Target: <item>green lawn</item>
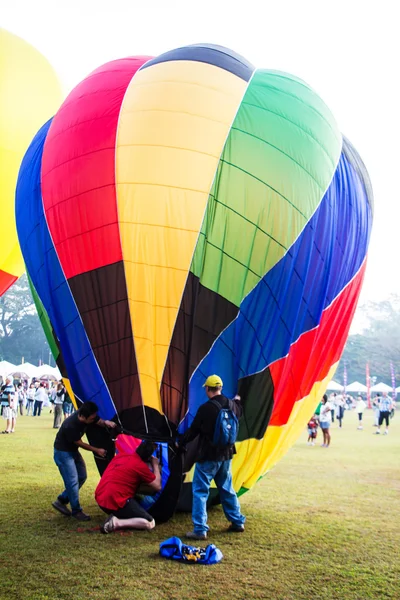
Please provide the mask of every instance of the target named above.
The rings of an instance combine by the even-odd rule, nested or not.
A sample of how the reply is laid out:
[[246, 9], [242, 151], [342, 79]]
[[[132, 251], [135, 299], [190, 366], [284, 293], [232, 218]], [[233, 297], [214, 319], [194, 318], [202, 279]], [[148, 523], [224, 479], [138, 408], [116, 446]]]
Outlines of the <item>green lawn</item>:
[[181, 535], [191, 528], [190, 515], [180, 514], [151, 532], [128, 532], [102, 536], [97, 530], [104, 516], [94, 503], [93, 492], [99, 477], [89, 453], [84, 453], [89, 469], [89, 478], [82, 491], [82, 505], [92, 516], [92, 522], [82, 525], [55, 512], [50, 505], [61, 489], [61, 479], [51, 457], [54, 435], [50, 416], [19, 418], [15, 435], [0, 435], [0, 599], [39, 600], [225, 599], [330, 600], [400, 599], [400, 413], [393, 419], [389, 436], [373, 436], [372, 415], [367, 412], [364, 432], [356, 430], [356, 415], [346, 413], [342, 431], [333, 427], [331, 449], [306, 446], [306, 432], [279, 465], [250, 492], [241, 497], [242, 510], [247, 516], [246, 532], [241, 536], [223, 533], [227, 524], [219, 507], [210, 511], [209, 522], [212, 529], [210, 540], [224, 552], [224, 560], [216, 566], [184, 565], [158, 558], [158, 543], [174, 534]]

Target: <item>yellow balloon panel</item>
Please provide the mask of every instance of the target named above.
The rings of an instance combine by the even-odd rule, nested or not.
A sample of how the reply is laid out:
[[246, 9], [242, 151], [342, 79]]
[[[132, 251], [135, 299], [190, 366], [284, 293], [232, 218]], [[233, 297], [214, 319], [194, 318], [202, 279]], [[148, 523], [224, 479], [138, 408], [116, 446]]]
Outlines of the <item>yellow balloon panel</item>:
[[0, 191], [1, 221], [8, 234], [2, 236], [0, 255], [0, 270], [19, 277], [25, 269], [18, 242], [15, 223], [14, 206], [15, 187], [21, 161], [36, 131], [57, 111], [62, 99], [61, 88], [55, 72], [44, 56], [22, 39], [0, 28], [0, 78], [1, 84], [0, 107]]
[[247, 86], [246, 82], [231, 73], [206, 63], [186, 61], [173, 61], [152, 65], [139, 71], [132, 80], [126, 92], [119, 118], [116, 149], [116, 175], [119, 224], [138, 371], [144, 404], [161, 412], [160, 386], [172, 335], [209, 194], [226, 138]]

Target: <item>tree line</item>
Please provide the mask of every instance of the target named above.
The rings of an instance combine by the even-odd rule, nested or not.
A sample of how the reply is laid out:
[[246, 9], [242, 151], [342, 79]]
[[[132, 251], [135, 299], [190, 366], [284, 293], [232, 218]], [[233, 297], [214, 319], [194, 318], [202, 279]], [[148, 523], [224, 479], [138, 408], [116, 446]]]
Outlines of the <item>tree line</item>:
[[[356, 380], [365, 383], [366, 363], [369, 362], [370, 376], [391, 385], [390, 363], [393, 363], [396, 376], [396, 385], [400, 385], [400, 296], [391, 295], [388, 299], [380, 302], [369, 302], [358, 308], [358, 313], [366, 324], [364, 330], [360, 333], [349, 337], [334, 379], [342, 383], [345, 365], [349, 383]], [[23, 275], [0, 299], [0, 359], [18, 364], [24, 361], [37, 365], [41, 362], [54, 365], [49, 346], [43, 332], [32, 297], [26, 275]]]

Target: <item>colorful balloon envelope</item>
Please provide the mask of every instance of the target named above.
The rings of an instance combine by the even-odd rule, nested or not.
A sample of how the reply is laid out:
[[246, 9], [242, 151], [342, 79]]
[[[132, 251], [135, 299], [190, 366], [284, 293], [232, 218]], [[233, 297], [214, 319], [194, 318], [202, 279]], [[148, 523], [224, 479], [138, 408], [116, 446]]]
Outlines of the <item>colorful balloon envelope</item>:
[[19, 246], [15, 222], [15, 190], [19, 168], [23, 157], [35, 133], [45, 120], [52, 116], [59, 107], [62, 99], [60, 86], [54, 71], [46, 59], [37, 50], [20, 38], [0, 28], [0, 78], [1, 84], [0, 107], [0, 191], [1, 221], [4, 229], [0, 249], [0, 295], [4, 293], [24, 271], [24, 264]]
[[[198, 45], [176, 49], [156, 58], [138, 57], [114, 61], [96, 70], [73, 90], [51, 122], [43, 126], [32, 142], [21, 167], [17, 193], [17, 222], [21, 247], [34, 286], [49, 316], [74, 392], [79, 399], [96, 401], [102, 417], [118, 419], [127, 433], [167, 442], [188, 428], [199, 406], [207, 400], [202, 386], [207, 376], [216, 372], [223, 380], [226, 396], [241, 395], [244, 411], [232, 470], [236, 491], [246, 491], [281, 458], [299, 435], [332, 378], [344, 347], [362, 284], [372, 220], [372, 196], [368, 176], [356, 151], [340, 133], [329, 109], [307, 84], [289, 74], [256, 68], [225, 47]], [[189, 507], [190, 471], [180, 498]], [[188, 456], [196, 459], [195, 444]]]

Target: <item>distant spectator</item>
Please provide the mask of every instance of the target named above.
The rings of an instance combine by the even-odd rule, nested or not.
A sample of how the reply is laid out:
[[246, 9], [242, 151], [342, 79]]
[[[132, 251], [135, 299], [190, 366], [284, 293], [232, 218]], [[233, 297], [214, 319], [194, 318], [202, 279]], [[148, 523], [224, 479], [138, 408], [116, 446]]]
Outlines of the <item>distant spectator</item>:
[[318, 418], [315, 414], [313, 416], [307, 424], [308, 436], [307, 444], [310, 445], [314, 446], [315, 445], [315, 441], [317, 437], [318, 423]]
[[22, 417], [24, 413], [24, 406], [26, 399], [26, 393], [21, 382], [17, 386], [17, 401], [20, 414]]
[[34, 408], [33, 416], [41, 416], [42, 407], [44, 403], [48, 401], [48, 396], [45, 389], [45, 385], [42, 381], [37, 388], [35, 393], [35, 397]]
[[15, 392], [15, 388], [12, 381], [13, 381], [11, 377], [7, 377], [5, 384], [2, 389], [1, 397], [1, 401], [3, 408], [3, 417], [6, 421], [6, 429], [1, 433], [6, 434], [14, 433], [15, 429], [17, 414], [17, 405], [18, 403]]
[[373, 403], [374, 413], [374, 427], [378, 427], [379, 425], [379, 419], [380, 413], [379, 404], [381, 396], [378, 392], [376, 396], [373, 400], [372, 405]]
[[63, 407], [65, 396], [65, 388], [62, 382], [60, 382], [57, 387], [54, 399], [54, 417], [53, 428], [60, 428], [63, 418]]
[[34, 383], [31, 383], [27, 391], [27, 401], [26, 403], [27, 415], [31, 414], [33, 417], [34, 403], [36, 389]]
[[384, 421], [386, 422], [386, 428], [384, 434], [387, 435], [389, 431], [389, 419], [390, 413], [392, 409], [393, 403], [392, 399], [388, 396], [387, 392], [383, 392], [383, 396], [380, 398], [379, 405], [379, 409], [380, 413], [379, 416], [378, 428], [375, 434], [380, 434], [380, 428]]
[[339, 394], [336, 398], [336, 409], [337, 419], [339, 423], [339, 428], [342, 428], [342, 421], [344, 417], [345, 409], [345, 401], [343, 397], [343, 395]]
[[319, 416], [320, 424], [323, 434], [323, 442], [322, 446], [327, 448], [330, 446], [331, 438], [330, 431], [329, 431], [331, 423], [331, 405], [328, 401], [327, 395], [324, 393], [321, 403], [320, 415]]
[[74, 409], [74, 407], [71, 399], [69, 395], [67, 390], [65, 390], [63, 408], [64, 420], [73, 413]]
[[358, 395], [356, 403], [356, 411], [358, 415], [358, 420], [359, 424], [357, 429], [362, 431], [363, 427], [362, 423], [363, 415], [364, 411], [366, 407], [366, 404], [361, 395]]

